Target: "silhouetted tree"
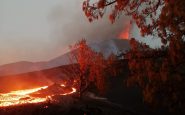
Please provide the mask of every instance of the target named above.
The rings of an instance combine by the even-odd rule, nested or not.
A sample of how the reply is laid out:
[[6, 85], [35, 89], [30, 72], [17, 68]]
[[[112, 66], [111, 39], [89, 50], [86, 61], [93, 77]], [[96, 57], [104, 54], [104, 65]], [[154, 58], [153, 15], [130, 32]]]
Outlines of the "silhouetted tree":
[[[115, 60], [113, 59], [105, 59], [102, 53], [99, 53], [94, 51], [87, 45], [86, 40], [82, 39], [82, 40], [75, 44], [76, 45], [71, 46], [71, 54], [70, 59], [72, 63], [77, 63], [79, 66], [78, 72], [76, 74], [77, 77], [76, 77], [79, 84], [79, 90], [80, 96], [81, 96], [83, 92], [87, 89], [90, 83], [94, 83], [98, 90], [102, 93], [105, 91], [107, 83], [106, 84], [107, 75], [106, 68]], [[76, 69], [74, 68], [73, 68], [74, 70]]]
[[133, 39], [130, 40], [131, 48], [131, 49], [125, 56], [129, 61], [130, 76], [129, 77], [127, 81], [127, 85], [136, 85], [142, 88], [144, 99], [144, 101], [155, 107], [167, 107], [169, 110], [184, 113], [185, 101], [185, 90], [184, 92], [185, 86], [185, 71], [184, 73], [185, 65], [185, 54], [184, 50], [185, 46], [185, 42], [181, 41], [182, 42], [178, 43], [180, 41], [173, 41], [170, 46], [165, 48], [165, 47], [158, 49], [153, 49], [149, 48], [146, 44], [142, 44]]
[[184, 39], [185, 31], [185, 0], [99, 0], [95, 3], [92, 2], [92, 0], [86, 0], [83, 4], [83, 9], [90, 22], [103, 16], [105, 12], [107, 7], [113, 8], [110, 14], [109, 18], [113, 24], [116, 18], [121, 14], [124, 13], [132, 18], [136, 23], [140, 30], [142, 36], [150, 35], [157, 36], [162, 41], [163, 45], [161, 48], [156, 49], [152, 49], [145, 44], [139, 43], [134, 39], [130, 39], [131, 49], [125, 56], [129, 61], [130, 76], [127, 81], [128, 85], [136, 85], [142, 88], [144, 99], [147, 103], [157, 107], [166, 107], [170, 110], [181, 113], [185, 113], [184, 107], [185, 107], [185, 71], [185, 43]]
[[182, 39], [183, 36], [185, 32], [185, 11], [184, 13], [185, 7], [185, 1], [183, 0], [98, 0], [98, 1], [94, 3], [93, 0], [85, 0], [82, 7], [86, 17], [88, 17], [89, 21], [93, 21], [93, 20], [101, 18], [104, 15], [107, 8], [112, 8], [112, 12], [110, 13], [109, 18], [110, 19], [112, 23], [114, 23], [117, 16], [118, 17], [123, 13], [127, 15], [132, 17], [132, 18], [136, 23], [140, 30], [141, 34], [141, 35], [145, 36], [146, 35], [155, 35], [159, 36], [164, 44], [165, 44], [172, 38], [178, 39]]

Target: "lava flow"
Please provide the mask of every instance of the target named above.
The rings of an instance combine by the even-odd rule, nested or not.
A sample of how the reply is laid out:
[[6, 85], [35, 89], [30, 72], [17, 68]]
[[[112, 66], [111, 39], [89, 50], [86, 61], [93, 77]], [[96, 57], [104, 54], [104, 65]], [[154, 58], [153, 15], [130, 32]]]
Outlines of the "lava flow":
[[[23, 90], [12, 91], [8, 93], [1, 93], [0, 96], [0, 107], [4, 107], [9, 106], [25, 104], [34, 103], [39, 103], [44, 102], [48, 100], [48, 98], [50, 98], [55, 95], [68, 95], [76, 92], [76, 89], [75, 88], [71, 88], [71, 89], [64, 92], [61, 92], [57, 94], [51, 94], [53, 95], [49, 94], [44, 96], [45, 97], [32, 96], [32, 94], [37, 93], [37, 92], [49, 89], [50, 86], [45, 86], [36, 88], [31, 89], [27, 89]], [[60, 84], [61, 88], [65, 88], [66, 86], [64, 84]]]

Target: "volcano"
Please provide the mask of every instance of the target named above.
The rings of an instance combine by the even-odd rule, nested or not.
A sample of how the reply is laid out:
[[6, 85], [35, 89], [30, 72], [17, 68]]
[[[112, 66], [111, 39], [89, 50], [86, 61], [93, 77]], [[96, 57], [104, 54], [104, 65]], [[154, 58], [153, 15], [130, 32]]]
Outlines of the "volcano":
[[[48, 69], [61, 66], [70, 64], [69, 58], [70, 52], [68, 52], [60, 56], [55, 58], [48, 61], [38, 62], [33, 62], [23, 61], [7, 64], [0, 66], [0, 76], [11, 75], [17, 74], [30, 72], [37, 71], [41, 70]], [[120, 53], [120, 52], [124, 52], [130, 49], [129, 41], [126, 39], [108, 39], [103, 41], [89, 44], [90, 47], [94, 50], [98, 52], [99, 52], [103, 53], [104, 57], [107, 57], [112, 53], [116, 55]]]

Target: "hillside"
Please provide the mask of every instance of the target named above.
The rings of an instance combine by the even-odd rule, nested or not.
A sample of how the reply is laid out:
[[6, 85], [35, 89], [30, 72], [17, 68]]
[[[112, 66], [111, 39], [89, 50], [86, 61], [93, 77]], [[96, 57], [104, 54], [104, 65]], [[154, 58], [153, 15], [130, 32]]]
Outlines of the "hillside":
[[[109, 111], [110, 108], [112, 109], [110, 111], [115, 112], [118, 110], [131, 115], [137, 113], [146, 114], [151, 112], [145, 107], [145, 106], [142, 100], [142, 98], [140, 90], [136, 88], [129, 88], [124, 84], [124, 80], [128, 77], [128, 67], [127, 62], [126, 60], [122, 60], [118, 62], [117, 62], [113, 65], [114, 67], [121, 68], [121, 72], [117, 77], [113, 77], [109, 76], [109, 84], [108, 89], [105, 94], [104, 97], [108, 99], [108, 102], [96, 101], [91, 100], [91, 99], [84, 103], [79, 105], [74, 103], [75, 105], [75, 109], [77, 109], [79, 112], [83, 110], [77, 106], [81, 106], [86, 107], [86, 103], [92, 106], [93, 107], [97, 107], [102, 111], [103, 109], [104, 112]], [[32, 88], [37, 86], [50, 85], [54, 83], [59, 83], [66, 79], [70, 79], [69, 73], [71, 70], [71, 65], [66, 65], [68, 66], [62, 66], [44, 70], [15, 75], [5, 76], [0, 77], [0, 91], [3, 92], [7, 92], [13, 90], [28, 88]], [[49, 105], [50, 110], [53, 107]], [[73, 110], [74, 108], [70, 108]], [[105, 108], [106, 111], [104, 111]], [[63, 106], [65, 105], [60, 105]], [[11, 107], [10, 110], [11, 112]], [[34, 108], [33, 111], [35, 110]]]
[[[68, 52], [64, 54], [48, 61], [42, 62], [32, 62], [24, 61], [7, 64], [0, 66], [0, 76], [11, 75], [16, 74], [25, 73], [29, 72], [42, 70], [52, 68], [70, 64], [69, 58], [70, 52]], [[111, 53], [118, 54], [121, 52], [124, 52], [130, 49], [129, 42], [128, 40], [120, 39], [110, 39], [106, 40], [96, 43], [89, 44], [90, 47], [94, 50], [98, 52], [104, 53], [102, 54], [106, 57], [108, 57]]]
[[49, 69], [48, 69], [37, 71], [31, 72], [20, 74], [13, 75], [3, 76], [0, 77], [0, 93], [3, 92], [7, 92], [13, 90], [24, 89], [36, 87], [40, 86], [49, 85], [50, 85], [56, 82], [56, 83], [59, 82], [59, 83], [66, 79], [68, 79], [70, 78], [69, 73], [71, 70], [71, 69], [70, 65], [67, 65], [63, 66], [57, 67]]

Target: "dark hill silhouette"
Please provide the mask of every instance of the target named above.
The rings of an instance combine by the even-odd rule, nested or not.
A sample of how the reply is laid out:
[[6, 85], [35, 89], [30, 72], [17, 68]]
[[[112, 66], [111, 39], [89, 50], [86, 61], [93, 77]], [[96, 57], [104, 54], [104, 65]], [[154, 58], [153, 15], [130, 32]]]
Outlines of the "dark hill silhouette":
[[[32, 62], [24, 61], [7, 64], [0, 66], [0, 76], [11, 75], [16, 74], [25, 73], [29, 72], [42, 70], [52, 68], [70, 64], [69, 57], [70, 52], [68, 52], [64, 54], [48, 61], [42, 62]], [[118, 54], [122, 51], [124, 52], [125, 51], [130, 49], [129, 42], [128, 40], [118, 39], [109, 39], [96, 43], [90, 44], [89, 46], [93, 49], [98, 52], [102, 52], [105, 57], [108, 57], [111, 53]]]

